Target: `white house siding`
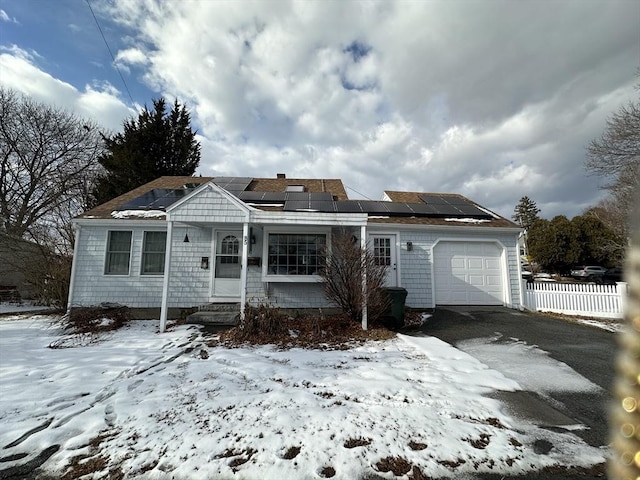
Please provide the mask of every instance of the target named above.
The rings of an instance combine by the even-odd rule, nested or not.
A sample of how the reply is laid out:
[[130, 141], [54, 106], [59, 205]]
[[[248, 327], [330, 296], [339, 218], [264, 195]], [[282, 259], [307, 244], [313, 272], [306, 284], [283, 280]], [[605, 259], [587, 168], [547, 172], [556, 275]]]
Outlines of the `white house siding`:
[[[161, 301], [163, 276], [140, 275], [142, 246], [144, 231], [157, 231], [163, 229], [155, 227], [129, 227], [124, 223], [118, 227], [96, 227], [82, 226], [78, 239], [79, 247], [74, 260], [76, 264], [72, 299], [71, 306], [84, 306], [95, 305], [105, 302], [117, 302], [131, 307], [150, 308], [159, 306]], [[132, 230], [132, 243], [129, 275], [104, 275], [107, 237], [109, 230]]]
[[206, 188], [198, 194], [184, 203], [171, 210], [171, 220], [179, 222], [204, 222], [227, 223], [241, 223], [245, 221], [247, 214], [233, 202], [220, 193], [210, 188]]
[[301, 309], [306, 308], [326, 308], [332, 305], [326, 298], [323, 291], [321, 283], [286, 283], [271, 282], [266, 284], [262, 282], [261, 270], [260, 267], [251, 266], [248, 270], [247, 275], [247, 302], [252, 305], [268, 305], [281, 308]]
[[[197, 306], [207, 303], [209, 299], [212, 261], [212, 245], [211, 228], [174, 227], [173, 231], [170, 278], [169, 279], [168, 304], [169, 308], [176, 307], [185, 308]], [[209, 257], [210, 269], [201, 269], [201, 257]], [[189, 235], [189, 242], [184, 242], [185, 233]], [[160, 303], [153, 306], [159, 307]]]
[[[458, 230], [450, 231], [440, 228], [441, 229], [409, 230], [400, 230], [399, 236], [400, 271], [401, 275], [400, 283], [408, 292], [406, 303], [409, 307], [420, 308], [432, 308], [434, 304], [434, 297], [431, 265], [433, 260], [431, 256], [432, 247], [438, 240], [481, 241], [499, 241], [506, 249], [508, 276], [504, 281], [508, 283], [511, 299], [507, 299], [507, 306], [516, 307], [520, 304], [520, 280], [518, 274], [518, 265], [519, 259], [516, 233], [494, 233], [490, 231], [474, 232], [471, 228], [463, 233]], [[412, 242], [412, 251], [407, 251], [407, 242]]]

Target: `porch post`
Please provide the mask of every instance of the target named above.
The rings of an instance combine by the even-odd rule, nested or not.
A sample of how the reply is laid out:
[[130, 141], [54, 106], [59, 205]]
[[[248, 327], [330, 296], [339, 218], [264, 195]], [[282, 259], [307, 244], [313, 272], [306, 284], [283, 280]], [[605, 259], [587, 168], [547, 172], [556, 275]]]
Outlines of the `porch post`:
[[242, 252], [241, 269], [240, 286], [241, 284], [240, 301], [240, 313], [241, 319], [244, 317], [246, 298], [247, 270], [248, 268], [248, 248], [251, 240], [249, 237], [249, 225], [246, 221], [243, 225], [243, 233]]
[[166, 240], [165, 257], [162, 298], [160, 320], [160, 331], [161, 333], [165, 332], [168, 313], [168, 300], [169, 282], [171, 261], [172, 247], [173, 223], [172, 221], [168, 220], [167, 235]]
[[75, 284], [76, 269], [78, 256], [80, 236], [81, 226], [76, 223], [75, 225], [74, 253], [73, 253], [72, 266], [70, 276], [70, 282], [68, 296], [66, 313], [68, 314], [72, 307], [73, 296]]
[[362, 329], [367, 331], [368, 327], [367, 295], [367, 282], [366, 259], [366, 250], [367, 246], [366, 231], [366, 225], [362, 225], [360, 231], [360, 242], [362, 253], [362, 264], [363, 268], [362, 273]]

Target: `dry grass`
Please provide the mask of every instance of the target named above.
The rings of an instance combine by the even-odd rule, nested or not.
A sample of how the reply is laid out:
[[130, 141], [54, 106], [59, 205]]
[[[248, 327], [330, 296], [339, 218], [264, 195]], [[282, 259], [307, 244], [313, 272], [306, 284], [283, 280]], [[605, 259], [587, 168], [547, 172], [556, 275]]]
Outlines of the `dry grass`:
[[392, 472], [396, 476], [401, 476], [406, 474], [412, 469], [412, 465], [403, 457], [396, 457], [390, 456], [382, 459], [376, 463], [376, 468], [381, 472]]

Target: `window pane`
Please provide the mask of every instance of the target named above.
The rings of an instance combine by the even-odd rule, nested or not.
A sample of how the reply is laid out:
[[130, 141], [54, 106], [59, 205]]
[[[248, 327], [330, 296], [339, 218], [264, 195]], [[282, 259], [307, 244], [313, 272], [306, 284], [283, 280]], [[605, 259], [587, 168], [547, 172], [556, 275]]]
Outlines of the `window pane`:
[[141, 268], [141, 274], [145, 275], [153, 274], [158, 275], [163, 274], [165, 261], [166, 239], [166, 232], [145, 232], [143, 246]]
[[122, 275], [127, 275], [129, 272], [129, 267], [131, 243], [132, 231], [111, 231], [108, 233], [107, 248], [105, 266], [105, 274]]
[[268, 274], [273, 275], [316, 275], [323, 266], [324, 258], [320, 255], [322, 247], [326, 244], [326, 235], [322, 234], [270, 234], [268, 248]]

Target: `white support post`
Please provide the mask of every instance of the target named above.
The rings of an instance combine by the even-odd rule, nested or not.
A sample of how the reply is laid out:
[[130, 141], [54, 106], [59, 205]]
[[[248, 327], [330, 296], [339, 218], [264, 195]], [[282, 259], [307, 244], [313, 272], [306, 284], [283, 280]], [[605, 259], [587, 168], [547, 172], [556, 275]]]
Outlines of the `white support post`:
[[165, 332], [168, 313], [168, 299], [170, 279], [170, 272], [172, 248], [173, 222], [169, 220], [168, 222], [166, 243], [165, 252], [165, 261], [164, 270], [163, 287], [161, 308], [160, 321], [160, 331], [161, 333]]
[[363, 258], [362, 259], [363, 270], [362, 275], [362, 329], [367, 331], [368, 327], [368, 318], [367, 295], [367, 274], [366, 267], [365, 254], [367, 246], [366, 231], [366, 226], [362, 225], [360, 231], [360, 242], [362, 253]]
[[78, 259], [78, 252], [80, 236], [81, 227], [79, 224], [75, 224], [75, 232], [74, 249], [72, 265], [70, 276], [70, 280], [68, 296], [67, 307], [67, 313], [69, 313], [71, 309], [72, 305], [74, 289], [75, 284], [76, 268], [77, 263]]
[[240, 283], [241, 287], [240, 298], [240, 313], [241, 319], [244, 318], [246, 298], [247, 271], [248, 267], [248, 250], [250, 243], [251, 239], [249, 237], [249, 224], [245, 222], [243, 225], [243, 238], [242, 249], [241, 272]]
[[616, 282], [617, 292], [620, 298], [620, 304], [622, 315], [621, 319], [624, 318], [624, 315], [627, 309], [628, 295], [628, 287], [626, 282]]

